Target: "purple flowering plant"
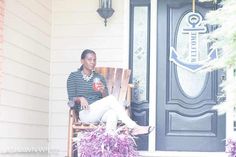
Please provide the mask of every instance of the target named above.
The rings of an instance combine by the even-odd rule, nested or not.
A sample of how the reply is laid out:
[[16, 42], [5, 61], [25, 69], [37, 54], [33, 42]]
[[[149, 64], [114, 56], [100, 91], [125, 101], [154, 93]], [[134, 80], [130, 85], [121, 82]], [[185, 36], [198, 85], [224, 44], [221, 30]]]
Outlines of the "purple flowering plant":
[[135, 141], [134, 142], [134, 137], [130, 135], [128, 131], [122, 129], [113, 133], [110, 133], [106, 132], [104, 127], [100, 127], [97, 129], [92, 131], [86, 132], [85, 131], [79, 140], [78, 138], [77, 147], [80, 157], [137, 157], [138, 153]]
[[229, 157], [236, 157], [236, 140], [230, 139], [228, 139], [226, 143], [226, 153], [229, 153]]

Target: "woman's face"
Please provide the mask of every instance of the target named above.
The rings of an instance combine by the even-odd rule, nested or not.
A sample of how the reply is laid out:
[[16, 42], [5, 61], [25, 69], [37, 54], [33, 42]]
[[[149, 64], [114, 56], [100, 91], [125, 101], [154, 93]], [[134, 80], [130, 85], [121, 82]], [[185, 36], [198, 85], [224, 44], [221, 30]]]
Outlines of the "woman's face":
[[93, 71], [96, 65], [96, 54], [92, 53], [88, 53], [85, 58], [81, 60], [82, 65], [83, 63], [83, 68], [86, 70], [90, 70], [91, 71], [92, 69]]

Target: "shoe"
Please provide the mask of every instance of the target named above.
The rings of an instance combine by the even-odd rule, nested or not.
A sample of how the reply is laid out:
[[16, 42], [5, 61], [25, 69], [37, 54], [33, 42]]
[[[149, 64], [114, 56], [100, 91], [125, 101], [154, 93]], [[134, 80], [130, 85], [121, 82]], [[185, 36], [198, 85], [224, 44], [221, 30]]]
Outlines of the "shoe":
[[151, 133], [154, 129], [156, 127], [150, 126], [148, 128], [148, 132], [145, 134], [147, 135]]
[[[150, 126], [140, 126], [136, 128], [133, 128], [130, 132], [130, 134], [134, 136], [137, 135], [147, 135], [151, 133], [154, 129], [155, 127]], [[144, 127], [146, 128], [144, 129], [143, 127]]]

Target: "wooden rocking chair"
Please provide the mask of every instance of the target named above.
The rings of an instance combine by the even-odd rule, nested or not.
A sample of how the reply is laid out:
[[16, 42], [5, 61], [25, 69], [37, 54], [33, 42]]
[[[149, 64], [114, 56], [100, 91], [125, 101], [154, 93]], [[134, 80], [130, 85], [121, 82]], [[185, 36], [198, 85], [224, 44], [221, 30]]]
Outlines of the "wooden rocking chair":
[[[101, 73], [99, 74], [103, 75], [107, 82], [108, 92], [113, 95], [120, 101], [125, 101], [127, 104], [126, 108], [127, 110], [127, 114], [129, 114], [131, 98], [131, 88], [133, 87], [129, 82], [131, 71], [132, 70], [126, 69], [117, 68], [101, 67], [97, 67], [95, 72]], [[69, 111], [69, 116], [68, 137], [68, 142], [67, 157], [74, 157], [73, 144], [73, 137], [75, 137], [76, 136], [78, 132], [89, 129], [94, 129], [98, 126], [94, 124], [83, 124], [78, 118], [78, 114], [75, 110], [71, 109]]]

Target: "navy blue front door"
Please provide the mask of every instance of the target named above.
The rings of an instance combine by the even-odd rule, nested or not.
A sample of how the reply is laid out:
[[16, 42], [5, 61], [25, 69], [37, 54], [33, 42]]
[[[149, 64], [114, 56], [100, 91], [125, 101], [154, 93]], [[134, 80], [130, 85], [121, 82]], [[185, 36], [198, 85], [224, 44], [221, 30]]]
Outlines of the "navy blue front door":
[[[192, 11], [192, 0], [158, 0], [157, 13], [157, 24], [158, 28], [157, 33], [157, 95], [156, 142], [156, 150], [168, 150], [191, 151], [224, 151], [225, 127], [225, 115], [219, 115], [217, 111], [212, 109], [213, 106], [217, 104], [217, 96], [219, 92], [219, 86], [221, 74], [221, 71], [207, 72], [198, 72], [195, 70], [184, 67], [189, 64], [182, 64], [188, 61], [192, 65], [196, 63], [197, 64], [207, 59], [210, 52], [212, 52], [207, 43], [201, 40], [201, 35], [205, 32], [203, 31], [209, 32], [212, 28], [209, 26], [203, 29], [203, 25], [195, 24], [199, 21], [197, 16], [190, 20], [188, 18]], [[196, 3], [196, 12], [202, 19], [208, 11], [216, 8], [216, 4], [211, 3]], [[179, 55], [175, 62], [170, 61], [171, 53], [173, 50]], [[188, 32], [190, 27], [199, 27], [198, 32]]]

